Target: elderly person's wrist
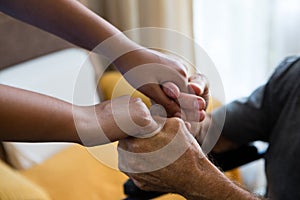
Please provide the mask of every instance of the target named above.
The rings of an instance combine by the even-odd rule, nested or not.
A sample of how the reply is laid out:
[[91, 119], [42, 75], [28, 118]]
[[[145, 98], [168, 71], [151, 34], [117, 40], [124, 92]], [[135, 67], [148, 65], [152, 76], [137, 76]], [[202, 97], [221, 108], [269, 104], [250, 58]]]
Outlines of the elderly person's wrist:
[[256, 197], [249, 192], [243, 189], [230, 180], [220, 171], [206, 158], [199, 159], [198, 165], [196, 169], [191, 170], [192, 174], [190, 182], [185, 184], [184, 192], [181, 194], [187, 198], [187, 199], [192, 200], [204, 199], [211, 200], [220, 200], [218, 199], [227, 200], [258, 200], [261, 198]]

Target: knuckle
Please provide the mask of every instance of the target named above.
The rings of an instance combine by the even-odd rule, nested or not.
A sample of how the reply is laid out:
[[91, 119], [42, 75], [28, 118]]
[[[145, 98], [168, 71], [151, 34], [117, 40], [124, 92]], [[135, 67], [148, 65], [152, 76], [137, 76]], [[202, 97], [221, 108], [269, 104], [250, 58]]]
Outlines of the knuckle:
[[143, 110], [142, 110], [136, 115], [135, 119], [136, 118], [135, 120], [138, 125], [143, 127], [148, 125], [152, 122], [152, 118], [149, 111]]
[[199, 82], [203, 82], [208, 83], [208, 79], [206, 75], [199, 73], [193, 75], [188, 79], [191, 81]]
[[167, 130], [170, 129], [178, 130], [183, 124], [184, 126], [184, 121], [182, 119], [175, 117], [171, 118], [170, 118], [166, 120], [165, 127]]
[[111, 101], [105, 101], [107, 102], [100, 103], [99, 106], [100, 109], [97, 109], [96, 112], [99, 112], [104, 113], [108, 115], [112, 114], [113, 108], [112, 104], [111, 106]]
[[184, 65], [182, 61], [177, 58], [175, 60], [173, 57], [172, 61], [173, 65], [177, 67], [178, 68], [178, 72], [183, 76], [184, 76], [186, 79], [188, 75], [187, 74], [187, 66], [185, 64]]
[[184, 77], [185, 78], [189, 77], [188, 76], [187, 71], [187, 67], [183, 64], [179, 62], [178, 65], [179, 65], [181, 69], [180, 72]]

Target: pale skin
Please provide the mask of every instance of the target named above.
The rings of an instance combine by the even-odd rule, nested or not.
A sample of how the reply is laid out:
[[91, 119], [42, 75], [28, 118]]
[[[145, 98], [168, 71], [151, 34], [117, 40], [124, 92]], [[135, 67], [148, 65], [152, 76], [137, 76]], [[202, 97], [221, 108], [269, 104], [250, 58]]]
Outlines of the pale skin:
[[[200, 121], [204, 119], [205, 114], [204, 109], [206, 105], [205, 99], [208, 94], [206, 83], [200, 83], [192, 80], [188, 80], [185, 67], [182, 63], [174, 59], [168, 57], [158, 52], [141, 47], [122, 35], [119, 30], [75, 0], [28, 0], [24, 1], [14, 0], [0, 0], [0, 11], [52, 33], [78, 46], [91, 50], [100, 43], [115, 35], [121, 35], [122, 41], [119, 45], [108, 48], [99, 49], [99, 53], [105, 56], [113, 62], [120, 72], [125, 73], [135, 67], [144, 64], [155, 63], [160, 64], [173, 69], [178, 72], [178, 77], [183, 78], [187, 83], [187, 89], [191, 94], [183, 93], [178, 90], [172, 91], [168, 89], [170, 84], [176, 83], [176, 80], [165, 79], [174, 83], [165, 83], [161, 80], [162, 87], [158, 84], [148, 84], [138, 88], [142, 92], [156, 102], [164, 106], [169, 116], [183, 116], [192, 121]], [[57, 99], [4, 85], [0, 85], [0, 141], [9, 141], [51, 142], [53, 141], [76, 142], [82, 144], [82, 142], [76, 133], [76, 128], [85, 133], [87, 138], [87, 146], [97, 145], [125, 138], [127, 134], [120, 130], [118, 126], [111, 119], [112, 112], [109, 101], [99, 104], [94, 107], [83, 107], [75, 106], [72, 111], [72, 105]], [[153, 131], [156, 127], [150, 114], [149, 111], [141, 101], [133, 98], [130, 102], [134, 111], [130, 113], [130, 117], [142, 127], [153, 124]], [[121, 48], [137, 48], [137, 49], [114, 60], [113, 54]], [[97, 127], [100, 124], [107, 138], [96, 137]], [[91, 118], [90, 115], [95, 107], [97, 118]], [[181, 98], [185, 100], [181, 102], [189, 102], [181, 106], [183, 113], [179, 106]], [[75, 128], [74, 115], [76, 116], [77, 120]], [[188, 113], [195, 113], [195, 106], [197, 111], [196, 114], [191, 115]]]
[[[135, 183], [140, 188], [147, 191], [157, 191], [182, 194], [186, 198], [192, 200], [204, 199], [209, 200], [258, 200], [260, 199], [237, 185], [231, 181], [209, 161], [203, 153], [198, 143], [192, 134], [184, 127], [185, 125], [181, 119], [177, 118], [169, 118], [166, 122], [163, 128], [159, 134], [151, 138], [145, 139], [127, 138], [119, 142], [119, 147], [127, 151], [139, 153], [152, 152], [160, 149], [171, 141], [177, 133], [180, 135], [182, 139], [179, 145], [186, 145], [187, 149], [183, 155], [179, 157], [176, 161], [167, 166], [155, 171], [144, 173], [126, 173]], [[127, 157], [118, 160], [125, 163], [118, 164], [121, 166], [133, 167], [137, 168], [149, 167], [152, 163], [145, 159], [141, 162], [137, 163], [135, 157]], [[161, 159], [165, 159], [167, 155], [160, 154]]]

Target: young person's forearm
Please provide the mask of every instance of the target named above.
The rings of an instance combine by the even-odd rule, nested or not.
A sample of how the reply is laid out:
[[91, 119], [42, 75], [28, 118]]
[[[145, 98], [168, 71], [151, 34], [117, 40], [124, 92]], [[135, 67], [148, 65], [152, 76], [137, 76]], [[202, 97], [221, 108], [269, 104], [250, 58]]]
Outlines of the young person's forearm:
[[144, 55], [140, 55], [139, 51], [131, 53], [129, 57], [123, 56], [128, 52], [144, 48], [129, 39], [119, 30], [102, 18], [94, 13], [76, 0], [28, 0], [24, 1], [14, 0], [0, 0], [0, 10], [7, 14], [20, 20], [40, 28], [56, 35], [76, 45], [91, 51], [91, 50], [107, 58], [112, 62], [114, 62], [117, 68], [124, 73], [130, 68], [142, 63], [136, 63], [136, 59], [141, 60], [146, 59]]
[[[174, 98], [165, 94], [160, 85], [166, 82], [172, 82], [176, 84], [183, 93], [188, 93], [187, 83], [188, 81], [185, 67], [182, 63], [163, 54], [143, 47], [128, 38], [115, 27], [91, 11], [76, 0], [0, 0], [0, 10], [7, 14], [52, 33], [74, 44], [95, 52], [105, 57], [116, 66], [119, 71], [124, 74], [136, 67], [143, 66], [143, 72], [141, 72], [141, 68], [137, 68], [129, 73], [125, 77], [131, 85], [159, 104], [163, 105], [166, 109], [169, 116], [173, 116], [181, 111], [180, 107]], [[205, 100], [199, 99], [203, 94], [193, 95], [189, 96], [196, 102]], [[152, 73], [144, 76], [145, 72], [144, 69], [148, 69], [150, 65], [152, 68]], [[203, 106], [200, 105], [196, 108], [201, 112]], [[200, 121], [204, 118], [197, 117], [196, 121]], [[186, 107], [190, 108], [193, 103]], [[144, 84], [146, 83], [154, 83], [152, 84]]]
[[48, 142], [60, 141], [81, 143], [77, 134], [73, 118], [72, 109], [72, 105], [63, 101], [43, 95], [28, 91], [3, 85], [0, 85], [0, 140], [3, 141]]
[[[128, 135], [123, 130], [131, 129], [130, 135], [146, 134], [157, 130], [157, 124], [152, 118], [150, 112], [144, 103], [140, 99], [132, 98], [128, 101], [129, 97], [120, 97], [110, 101], [106, 101], [96, 105], [86, 106], [78, 106], [44, 95], [0, 84], [0, 141], [31, 142], [73, 142], [88, 146], [92, 146], [104, 144], [126, 138]], [[120, 127], [115, 120], [112, 108], [116, 111], [122, 110], [124, 106], [124, 99], [129, 103], [128, 107], [131, 108], [130, 113], [124, 112], [118, 113], [119, 123], [131, 124], [133, 120], [136, 127], [128, 127], [124, 129], [124, 125]]]

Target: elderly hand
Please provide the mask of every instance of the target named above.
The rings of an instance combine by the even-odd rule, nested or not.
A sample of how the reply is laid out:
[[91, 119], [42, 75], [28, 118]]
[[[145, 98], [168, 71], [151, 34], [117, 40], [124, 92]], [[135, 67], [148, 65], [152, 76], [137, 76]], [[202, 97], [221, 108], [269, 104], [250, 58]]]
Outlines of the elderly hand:
[[223, 175], [205, 156], [202, 152], [197, 142], [191, 134], [187, 130], [183, 121], [177, 118], [171, 118], [166, 120], [164, 125], [159, 134], [147, 139], [127, 138], [119, 142], [118, 150], [119, 152], [119, 168], [129, 176], [140, 189], [150, 191], [177, 193], [182, 195], [188, 199], [195, 200], [201, 199], [220, 200], [218, 199], [231, 200], [257, 200], [259, 199], [236, 185]]
[[[197, 142], [191, 134], [187, 130], [183, 121], [178, 118], [171, 118], [166, 120], [164, 126], [159, 134], [151, 138], [147, 139], [127, 138], [119, 142], [118, 150], [119, 152], [119, 168], [123, 171], [132, 179], [137, 186], [144, 190], [151, 191], [174, 192], [184, 195], [186, 192], [191, 191], [191, 185], [196, 180], [190, 177], [195, 177], [199, 167], [200, 168], [206, 168], [207, 160], [201, 150]], [[133, 152], [137, 154], [126, 153], [128, 152]], [[155, 155], [150, 154], [156, 151]], [[168, 149], [164, 149], [166, 146]]]

